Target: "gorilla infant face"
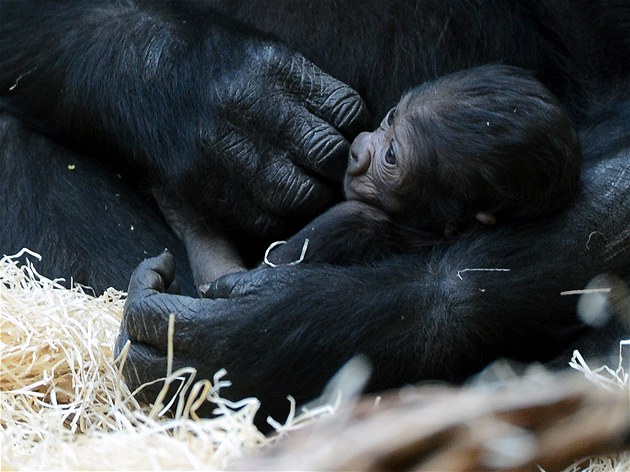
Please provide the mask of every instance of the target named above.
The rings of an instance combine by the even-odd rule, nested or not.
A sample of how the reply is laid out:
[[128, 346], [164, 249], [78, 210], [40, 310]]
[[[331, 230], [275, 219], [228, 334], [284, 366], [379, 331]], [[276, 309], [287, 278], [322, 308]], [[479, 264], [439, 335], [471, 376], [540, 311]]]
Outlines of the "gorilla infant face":
[[413, 160], [411, 156], [410, 138], [405, 114], [407, 101], [403, 99], [397, 106], [388, 112], [376, 130], [359, 134], [352, 144], [350, 150], [347, 170], [344, 182], [344, 192], [347, 200], [360, 200], [378, 207], [389, 213], [394, 214], [398, 213], [407, 202], [407, 197], [413, 186]]
[[494, 224], [497, 219], [523, 221], [532, 220], [552, 213], [563, 207], [569, 200], [579, 181], [581, 149], [570, 119], [556, 98], [530, 72], [511, 66], [488, 65], [457, 72], [423, 84], [405, 93], [397, 105], [388, 113], [375, 131], [361, 133], [351, 145], [344, 185], [345, 198], [359, 201], [381, 208], [399, 223], [434, 231], [466, 229], [474, 224]]

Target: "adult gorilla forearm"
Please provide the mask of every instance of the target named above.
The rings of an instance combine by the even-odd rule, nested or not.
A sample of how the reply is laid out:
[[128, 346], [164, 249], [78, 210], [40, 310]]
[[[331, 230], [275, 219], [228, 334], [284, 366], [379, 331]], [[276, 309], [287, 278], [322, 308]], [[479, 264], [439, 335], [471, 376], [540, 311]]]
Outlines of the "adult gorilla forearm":
[[285, 217], [312, 215], [333, 200], [332, 190], [316, 176], [337, 180], [343, 173], [348, 144], [343, 134], [352, 135], [365, 117], [364, 105], [356, 93], [267, 35], [262, 35], [213, 12], [199, 2], [149, 1], [132, 3], [93, 1], [73, 2], [3, 1], [0, 28], [0, 92], [3, 104], [55, 138], [84, 150], [96, 150], [103, 160], [113, 161], [130, 174], [133, 168], [153, 186], [163, 188], [190, 202], [203, 216], [218, 215], [258, 234], [282, 230]]
[[[425, 379], [460, 381], [500, 356], [526, 361], [550, 359], [586, 329], [575, 317], [576, 297], [560, 292], [583, 288], [592, 277], [603, 271], [630, 277], [630, 151], [625, 111], [616, 120], [582, 134], [587, 142], [584, 186], [574, 206], [563, 214], [534, 226], [490, 230], [457, 240], [451, 247], [435, 249], [431, 256], [402, 256], [373, 265], [340, 267], [312, 264], [265, 269], [227, 276], [210, 289], [215, 299], [198, 299], [164, 294], [174, 274], [174, 260], [168, 254], [143, 262], [132, 277], [119, 344], [132, 340], [124, 375], [132, 388], [166, 374], [167, 325], [169, 313], [175, 313], [174, 366], [193, 365], [202, 377], [211, 377], [217, 369], [225, 367], [234, 386], [221, 393], [233, 398], [255, 395], [262, 400], [263, 413], [282, 418], [288, 406], [284, 395], [292, 394], [300, 403], [317, 396], [326, 379], [350, 357], [360, 353], [367, 355], [375, 367], [369, 389], [379, 390]], [[610, 137], [605, 148], [595, 145], [604, 135]], [[158, 384], [143, 393], [150, 401]]]

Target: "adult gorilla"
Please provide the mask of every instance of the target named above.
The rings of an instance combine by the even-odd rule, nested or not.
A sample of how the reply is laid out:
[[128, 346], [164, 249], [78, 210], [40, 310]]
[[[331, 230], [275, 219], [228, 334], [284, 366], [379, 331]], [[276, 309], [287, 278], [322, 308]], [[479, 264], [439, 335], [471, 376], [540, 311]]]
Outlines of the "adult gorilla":
[[[234, 385], [227, 393], [234, 398], [256, 394], [263, 402], [264, 412], [279, 416], [287, 409], [286, 393], [303, 402], [315, 396], [334, 371], [355, 353], [365, 353], [375, 366], [369, 389], [378, 390], [430, 378], [460, 381], [501, 355], [526, 361], [549, 359], [586, 332], [575, 316], [575, 297], [559, 295], [564, 290], [583, 288], [594, 275], [604, 271], [630, 277], [630, 58], [629, 7], [622, 2], [505, 0], [471, 1], [287, 2], [81, 1], [3, 1], [0, 31], [0, 92], [2, 96], [2, 192], [10, 205], [2, 205], [1, 247], [16, 250], [25, 245], [44, 253], [51, 275], [73, 274], [77, 280], [97, 286], [120, 284], [143, 253], [156, 253], [159, 246], [173, 247], [179, 264], [186, 264], [181, 249], [141, 190], [156, 189], [184, 200], [207, 225], [226, 229], [235, 240], [284, 234], [336, 199], [335, 181], [342, 172], [348, 141], [366, 120], [363, 105], [352, 89], [324, 74], [292, 49], [357, 90], [378, 120], [406, 87], [451, 71], [488, 62], [503, 62], [529, 68], [559, 96], [577, 123], [584, 148], [583, 186], [572, 208], [533, 226], [497, 229], [463, 237], [451, 245], [359, 266], [308, 265], [259, 270], [225, 278], [209, 300], [164, 294], [174, 276], [174, 257], [168, 254], [143, 262], [132, 277], [120, 341], [133, 340], [124, 375], [131, 386], [164, 375], [168, 313], [176, 313], [175, 366], [194, 364], [205, 377], [225, 366]], [[470, 271], [498, 267], [509, 271]]]

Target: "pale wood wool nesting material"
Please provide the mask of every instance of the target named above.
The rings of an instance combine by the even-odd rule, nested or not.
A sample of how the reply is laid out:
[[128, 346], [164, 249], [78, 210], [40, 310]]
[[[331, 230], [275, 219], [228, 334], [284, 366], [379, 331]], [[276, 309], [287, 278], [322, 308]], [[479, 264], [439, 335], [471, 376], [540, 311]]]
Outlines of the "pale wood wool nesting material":
[[[135, 401], [114, 365], [113, 348], [118, 331], [126, 293], [110, 289], [96, 298], [81, 288], [66, 289], [57, 281], [40, 276], [30, 263], [24, 266], [18, 265], [14, 257], [4, 257], [0, 262], [0, 354], [2, 359], [0, 385], [2, 415], [0, 423], [2, 469], [41, 470], [45, 469], [118, 470], [143, 469], [213, 469], [225, 467], [228, 460], [259, 448], [269, 441], [252, 424], [259, 402], [251, 397], [236, 405], [220, 400], [217, 391], [212, 394], [219, 416], [209, 420], [192, 419], [184, 415], [171, 419], [160, 416], [156, 410]], [[214, 387], [228, 386], [220, 374], [214, 380]], [[32, 260], [40, 258], [35, 254], [27, 252]]]

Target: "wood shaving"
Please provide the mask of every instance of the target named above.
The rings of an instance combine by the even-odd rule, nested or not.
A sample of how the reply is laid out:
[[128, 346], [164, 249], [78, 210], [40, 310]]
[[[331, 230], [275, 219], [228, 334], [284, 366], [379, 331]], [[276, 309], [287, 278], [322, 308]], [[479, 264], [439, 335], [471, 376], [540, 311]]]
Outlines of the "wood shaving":
[[[234, 404], [220, 397], [220, 390], [229, 386], [225, 371], [219, 371], [212, 381], [200, 380], [187, 386], [198, 398], [206, 394], [215, 405], [216, 418], [199, 420], [194, 413], [195, 405], [181, 401], [175, 407], [175, 418], [167, 418], [159, 401], [153, 406], [138, 403], [126, 386], [114, 361], [113, 350], [119, 327], [126, 294], [111, 288], [97, 298], [89, 293], [91, 289], [78, 286], [68, 289], [61, 284], [62, 280], [51, 280], [38, 274], [30, 260], [24, 265], [18, 263], [18, 257], [24, 255], [29, 259], [41, 259], [37, 254], [25, 250], [14, 256], [5, 256], [0, 261], [0, 443], [1, 470], [209, 470], [223, 469], [230, 460], [257, 450], [273, 441], [262, 434], [252, 422], [259, 405], [258, 399], [248, 398]], [[317, 412], [296, 419], [293, 411], [288, 423], [305, 424], [317, 416]], [[173, 382], [182, 374], [182, 370], [171, 373], [166, 382]], [[194, 369], [187, 368], [186, 373], [194, 373]], [[289, 426], [277, 424], [286, 430]]]

